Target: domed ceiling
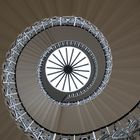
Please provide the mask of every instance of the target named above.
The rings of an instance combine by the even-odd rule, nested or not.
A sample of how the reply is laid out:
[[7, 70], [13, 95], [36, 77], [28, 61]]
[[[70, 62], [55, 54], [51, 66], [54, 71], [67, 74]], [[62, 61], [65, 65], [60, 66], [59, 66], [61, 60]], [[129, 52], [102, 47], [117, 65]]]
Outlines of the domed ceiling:
[[[33, 1], [21, 0], [17, 1], [3, 0], [0, 3], [0, 63], [1, 67], [6, 58], [6, 54], [12, 45], [13, 49], [7, 55], [8, 60], [14, 52], [14, 58], [18, 56], [18, 64], [16, 61], [16, 87], [18, 90], [18, 96], [20, 100], [16, 105], [24, 108], [27, 114], [23, 113], [27, 118], [31, 116], [31, 123], [28, 119], [29, 126], [25, 128], [26, 133], [32, 127], [41, 129], [38, 134], [32, 136], [37, 139], [45, 139], [45, 133], [48, 132], [48, 138], [53, 139], [83, 139], [100, 138], [105, 133], [111, 133], [120, 126], [117, 125], [125, 126], [126, 123], [134, 123], [132, 119], [140, 117], [140, 108], [139, 104], [140, 98], [140, 39], [140, 0], [132, 0], [117, 1], [109, 0], [104, 1], [96, 0], [60, 0], [46, 0]], [[0, 138], [3, 140], [25, 140], [30, 137], [26, 135], [19, 129], [10, 115], [9, 111], [14, 106], [6, 107], [5, 102], [5, 96], [6, 88], [3, 93], [1, 89], [0, 100]], [[6, 65], [4, 69], [3, 77], [12, 74], [12, 72], [7, 74]], [[17, 45], [14, 41], [19, 43], [24, 49], [15, 49]], [[28, 36], [31, 28], [34, 30], [34, 35]], [[19, 119], [21, 116], [15, 118], [20, 124]], [[3, 78], [4, 87], [6, 83]], [[21, 41], [17, 40], [21, 37]], [[23, 35], [19, 36], [20, 32]], [[118, 136], [115, 134], [114, 138]]]

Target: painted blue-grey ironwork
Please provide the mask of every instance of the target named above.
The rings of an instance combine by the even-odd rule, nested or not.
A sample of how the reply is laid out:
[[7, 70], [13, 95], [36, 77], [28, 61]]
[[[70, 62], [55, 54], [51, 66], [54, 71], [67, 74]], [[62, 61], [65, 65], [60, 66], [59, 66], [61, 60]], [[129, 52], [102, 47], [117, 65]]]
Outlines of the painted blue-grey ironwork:
[[[37, 140], [53, 140], [57, 139], [70, 140], [98, 140], [96, 139], [103, 140], [111, 140], [131, 138], [134, 137], [137, 132], [140, 131], [140, 122], [139, 113], [137, 117], [136, 115], [135, 117], [135, 110], [139, 110], [140, 112], [140, 103], [137, 103], [137, 104], [133, 110], [126, 115], [112, 123], [96, 130], [94, 130], [91, 132], [87, 132], [84, 134], [58, 134], [57, 132], [53, 132], [44, 128], [40, 125], [34, 120], [32, 118], [28, 113], [24, 107], [20, 99], [18, 94], [18, 90], [16, 84], [16, 80], [15, 76], [16, 72], [16, 65], [18, 58], [20, 55], [23, 49], [31, 38], [33, 37], [40, 32], [49, 28], [50, 27], [65, 25], [77, 26], [86, 30], [90, 33], [94, 35], [102, 45], [101, 45], [104, 51], [106, 60], [106, 69], [103, 81], [102, 82], [102, 83], [95, 94], [89, 98], [93, 99], [96, 95], [100, 94], [107, 84], [108, 83], [111, 72], [112, 66], [112, 60], [111, 51], [109, 47], [108, 48], [108, 43], [101, 32], [94, 25], [80, 17], [77, 17], [71, 16], [69, 17], [56, 17], [45, 19], [36, 23], [30, 27], [26, 28], [25, 31], [20, 34], [13, 43], [11, 48], [8, 52], [6, 56], [6, 59], [3, 65], [3, 73], [2, 77], [3, 87], [3, 91], [5, 98], [5, 100], [13, 117], [18, 124], [24, 131], [25, 133], [29, 135], [33, 138]], [[127, 117], [128, 122], [127, 122], [124, 127], [124, 123]], [[100, 132], [100, 137], [96, 134]], [[83, 103], [85, 102], [87, 101], [83, 101]]]

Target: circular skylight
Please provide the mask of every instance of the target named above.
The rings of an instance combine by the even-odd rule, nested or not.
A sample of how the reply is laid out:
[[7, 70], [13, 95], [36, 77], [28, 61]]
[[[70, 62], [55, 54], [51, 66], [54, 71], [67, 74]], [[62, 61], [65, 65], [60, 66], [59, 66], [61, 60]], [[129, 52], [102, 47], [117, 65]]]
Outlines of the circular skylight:
[[86, 54], [79, 49], [74, 47], [68, 46], [60, 48], [59, 49], [54, 51], [48, 58], [46, 62], [45, 68], [46, 76], [51, 85], [58, 90], [64, 92], [74, 92], [82, 88], [86, 84], [89, 79], [91, 71], [91, 65], [89, 60]]

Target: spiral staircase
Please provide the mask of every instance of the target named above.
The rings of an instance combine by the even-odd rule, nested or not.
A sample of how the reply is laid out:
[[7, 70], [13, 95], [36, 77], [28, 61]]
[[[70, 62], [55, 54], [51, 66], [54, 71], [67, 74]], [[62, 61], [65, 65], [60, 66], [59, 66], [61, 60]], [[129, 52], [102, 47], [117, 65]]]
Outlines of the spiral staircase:
[[135, 0], [115, 1], [109, 0], [105, 1], [89, 0], [76, 0], [60, 1], [56, 0], [24, 1], [12, 1], [4, 0], [0, 2], [0, 54], [1, 71], [2, 75], [1, 77], [0, 112], [0, 140], [24, 140], [28, 139], [43, 140], [135, 140], [140, 139], [140, 55], [139, 39], [140, 39], [140, 0]]

